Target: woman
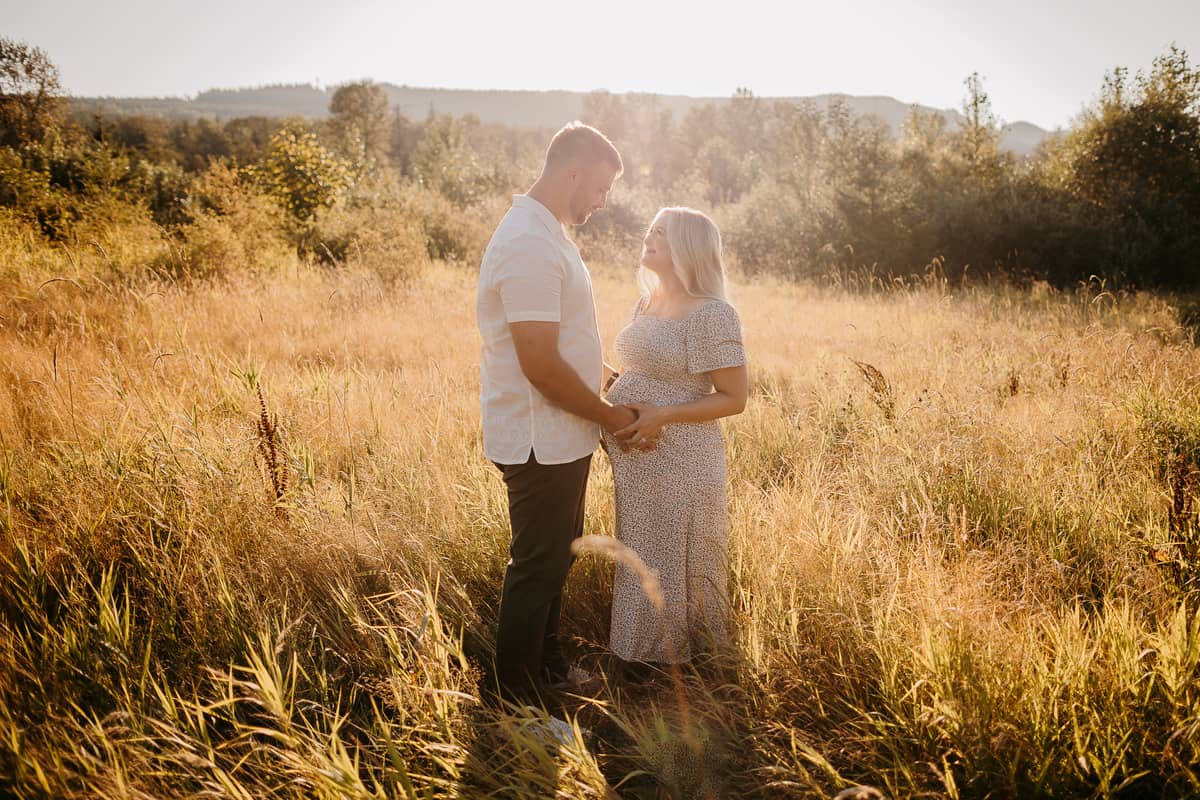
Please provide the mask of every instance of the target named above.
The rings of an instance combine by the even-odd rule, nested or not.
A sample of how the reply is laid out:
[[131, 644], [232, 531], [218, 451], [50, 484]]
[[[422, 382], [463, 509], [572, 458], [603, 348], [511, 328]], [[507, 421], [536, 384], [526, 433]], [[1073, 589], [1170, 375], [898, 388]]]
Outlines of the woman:
[[618, 334], [614, 345], [622, 370], [606, 395], [612, 403], [632, 406], [640, 414], [633, 425], [603, 437], [614, 474], [618, 538], [659, 574], [666, 611], [660, 614], [644, 594], [635, 573], [618, 563], [614, 587], [610, 649], [626, 662], [676, 663], [689, 660], [696, 644], [724, 644], [726, 637], [727, 530], [726, 463], [719, 418], [740, 413], [747, 403], [748, 381], [738, 316], [727, 300], [719, 230], [705, 214], [689, 208], [665, 208], [658, 213], [645, 236], [638, 279], [643, 291], [629, 324]]

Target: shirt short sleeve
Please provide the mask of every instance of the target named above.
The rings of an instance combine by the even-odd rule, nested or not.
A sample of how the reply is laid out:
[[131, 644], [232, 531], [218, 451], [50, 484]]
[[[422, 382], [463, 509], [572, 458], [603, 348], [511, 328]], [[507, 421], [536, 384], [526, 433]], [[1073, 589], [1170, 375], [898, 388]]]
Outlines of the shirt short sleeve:
[[722, 301], [713, 301], [706, 304], [692, 314], [688, 319], [686, 338], [688, 372], [694, 374], [730, 367], [746, 365], [746, 360], [739, 317], [732, 306]]
[[561, 322], [561, 299], [563, 280], [563, 256], [552, 243], [541, 237], [525, 235], [518, 237], [508, 244], [497, 260], [493, 280], [500, 297], [507, 322], [540, 321]]

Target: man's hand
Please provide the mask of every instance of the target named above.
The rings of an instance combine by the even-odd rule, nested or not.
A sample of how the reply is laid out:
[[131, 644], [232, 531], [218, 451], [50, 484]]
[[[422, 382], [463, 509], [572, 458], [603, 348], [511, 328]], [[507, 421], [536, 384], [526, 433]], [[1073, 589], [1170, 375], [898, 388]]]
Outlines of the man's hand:
[[663, 432], [663, 428], [669, 421], [669, 415], [665, 407], [644, 403], [634, 403], [629, 406], [637, 415], [636, 420], [620, 430], [613, 432], [613, 436], [620, 442], [625, 443], [642, 450], [653, 450]]
[[[603, 428], [611, 434], [633, 423], [637, 418], [636, 412], [624, 405], [611, 405], [601, 423]], [[618, 439], [618, 445], [623, 452], [628, 452], [630, 446], [625, 442]]]
[[631, 447], [640, 451], [649, 452], [655, 450], [662, 433], [662, 423], [657, 421], [648, 426], [643, 426], [643, 414], [649, 412], [655, 414], [658, 407], [648, 404], [633, 404], [616, 407], [632, 413], [623, 415], [622, 419], [628, 422], [615, 430], [607, 428], [617, 441], [623, 452], [627, 452]]
[[614, 434], [618, 431], [633, 423], [637, 418], [637, 412], [628, 406], [624, 405], [612, 405], [610, 413], [603, 422], [605, 429], [609, 432]]

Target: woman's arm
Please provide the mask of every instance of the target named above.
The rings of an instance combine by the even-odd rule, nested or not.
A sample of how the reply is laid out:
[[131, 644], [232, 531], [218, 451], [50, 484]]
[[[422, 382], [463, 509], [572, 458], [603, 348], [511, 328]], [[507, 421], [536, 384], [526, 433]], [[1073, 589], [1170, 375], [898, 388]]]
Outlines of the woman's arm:
[[628, 406], [638, 412], [638, 417], [633, 423], [615, 432], [614, 436], [637, 446], [647, 440], [657, 440], [664, 425], [679, 423], [699, 423], [737, 414], [743, 412], [748, 399], [748, 371], [746, 365], [741, 365], [714, 370], [708, 373], [714, 385], [714, 391], [708, 395], [692, 402], [662, 406], [640, 403], [632, 403]]

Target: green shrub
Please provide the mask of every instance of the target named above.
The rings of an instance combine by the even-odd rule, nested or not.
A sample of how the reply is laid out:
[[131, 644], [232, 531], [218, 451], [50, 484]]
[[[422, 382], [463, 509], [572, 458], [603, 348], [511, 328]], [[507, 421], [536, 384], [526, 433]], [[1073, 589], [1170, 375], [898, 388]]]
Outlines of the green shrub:
[[364, 268], [374, 273], [383, 282], [390, 285], [403, 282], [417, 275], [429, 259], [426, 236], [420, 222], [400, 208], [339, 207], [317, 214], [313, 225], [305, 232], [300, 242], [301, 252], [327, 264]]
[[156, 163], [146, 160], [137, 160], [131, 166], [128, 182], [133, 192], [146, 203], [157, 223], [165, 227], [176, 227], [189, 221], [187, 202], [192, 189], [193, 177], [174, 163]]
[[426, 122], [424, 131], [411, 156], [411, 170], [419, 184], [446, 198], [459, 207], [472, 206], [513, 185], [513, 176], [508, 173], [511, 161], [498, 151], [482, 151], [477, 141], [481, 133], [479, 120], [472, 117], [458, 119], [440, 114]]
[[52, 239], [61, 241], [69, 238], [73, 226], [87, 215], [94, 213], [96, 204], [122, 199], [132, 199], [123, 182], [129, 167], [128, 160], [102, 149], [55, 141], [48, 143], [26, 145], [18, 151], [7, 148], [0, 149], [0, 204], [17, 209], [19, 213], [36, 220], [43, 233]]
[[[427, 187], [410, 183], [400, 187], [393, 198], [386, 201], [395, 205], [399, 212], [418, 223], [426, 239], [427, 252], [431, 259], [477, 265], [494, 227], [503, 215], [499, 201], [470, 211], [455, 206], [450, 200]], [[507, 208], [506, 199], [503, 204]]]
[[272, 198], [294, 223], [307, 223], [321, 208], [330, 208], [350, 185], [350, 166], [321, 144], [314, 133], [301, 124], [290, 124], [277, 131], [271, 138], [267, 154], [263, 162], [255, 167], [252, 173], [266, 194]]
[[773, 181], [762, 181], [737, 204], [725, 208], [718, 218], [725, 244], [740, 266], [748, 274], [769, 273], [794, 277], [817, 275], [827, 267], [828, 254], [836, 252], [829, 242], [827, 231], [821, 229], [822, 223], [828, 216], [828, 212], [807, 204], [803, 196]]
[[268, 197], [259, 192], [232, 167], [216, 163], [196, 181], [186, 204], [190, 221], [180, 227], [181, 256], [168, 262], [176, 274], [200, 277], [226, 275], [241, 269], [258, 270], [269, 269], [294, 258], [285, 237], [281, 213]]
[[28, 168], [20, 154], [11, 148], [3, 147], [0, 151], [0, 206], [28, 211], [41, 205], [48, 199], [51, 191], [49, 174], [44, 171]]
[[1099, 102], [1083, 114], [1077, 125], [1054, 147], [1051, 171], [1064, 189], [1092, 210], [1104, 242], [1102, 270], [1142, 285], [1185, 287], [1200, 286], [1200, 70], [1190, 64], [1187, 53], [1174, 47], [1155, 60], [1149, 73], [1137, 75], [1130, 86], [1125, 69], [1116, 69], [1107, 77]]

